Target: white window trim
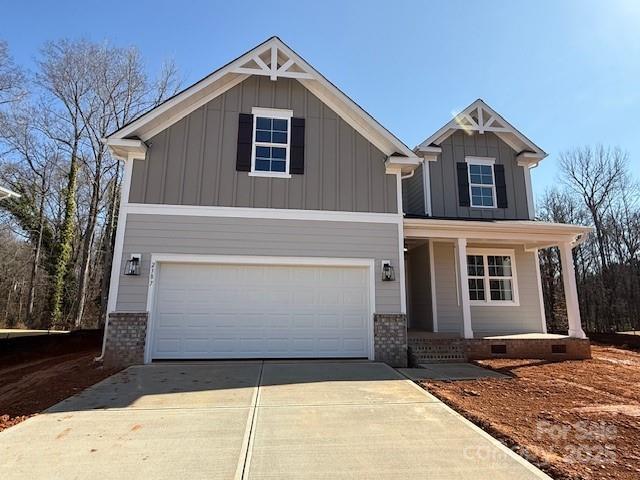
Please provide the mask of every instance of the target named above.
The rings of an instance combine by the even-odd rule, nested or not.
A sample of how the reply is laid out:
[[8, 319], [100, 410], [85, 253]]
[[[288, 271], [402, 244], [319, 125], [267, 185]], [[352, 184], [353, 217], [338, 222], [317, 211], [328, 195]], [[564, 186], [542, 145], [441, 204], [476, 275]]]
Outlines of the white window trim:
[[[516, 261], [515, 250], [511, 249], [474, 248], [473, 248], [467, 248], [467, 255], [483, 256], [485, 300], [470, 300], [471, 306], [520, 306], [517, 277]], [[511, 279], [513, 300], [511, 301], [491, 300], [489, 282], [490, 278], [496, 278]], [[511, 257], [511, 265], [512, 273], [511, 277], [490, 277], [489, 274], [487, 256], [507, 256]], [[472, 276], [470, 278], [480, 278]]]
[[[250, 176], [263, 177], [291, 178], [291, 174], [289, 173], [290, 165], [291, 122], [293, 115], [293, 111], [291, 110], [266, 108], [262, 107], [252, 107], [253, 120], [252, 139], [251, 170], [248, 175]], [[263, 142], [256, 142], [256, 129], [257, 117], [266, 117], [287, 120], [287, 145], [277, 143]], [[278, 172], [256, 171], [255, 167], [256, 155], [256, 143], [260, 146], [286, 148], [285, 165], [285, 172]]]
[[[469, 188], [469, 199], [471, 208], [496, 209], [497, 207], [495, 172], [494, 168], [495, 164], [495, 158], [489, 157], [484, 157], [468, 156], [464, 158], [467, 165], [467, 169]], [[472, 184], [471, 180], [470, 165], [481, 165], [490, 166], [491, 168], [493, 183], [491, 186], [492, 190], [493, 202], [493, 206], [473, 205], [472, 186], [482, 187], [486, 188], [489, 185], [479, 184]]]

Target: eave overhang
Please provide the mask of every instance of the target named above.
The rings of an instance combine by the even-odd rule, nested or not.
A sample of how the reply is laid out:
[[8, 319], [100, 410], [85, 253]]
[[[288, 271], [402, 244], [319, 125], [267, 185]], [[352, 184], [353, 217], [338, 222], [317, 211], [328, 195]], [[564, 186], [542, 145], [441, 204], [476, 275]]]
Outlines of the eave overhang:
[[409, 175], [422, 163], [423, 159], [416, 156], [390, 155], [385, 162], [385, 170], [387, 174], [394, 174], [399, 173], [402, 175]]
[[122, 139], [110, 138], [108, 139], [103, 139], [103, 141], [108, 147], [112, 155], [116, 158], [123, 160], [144, 159], [147, 151], [147, 145], [142, 140], [136, 139]]
[[592, 227], [577, 225], [534, 221], [520, 220], [488, 221], [418, 218], [404, 218], [404, 230], [405, 238], [412, 238], [437, 239], [444, 240], [448, 239], [465, 238], [469, 241], [498, 243], [503, 244], [522, 244], [528, 251], [553, 246], [568, 242], [575, 246], [585, 241], [589, 233], [593, 231]]

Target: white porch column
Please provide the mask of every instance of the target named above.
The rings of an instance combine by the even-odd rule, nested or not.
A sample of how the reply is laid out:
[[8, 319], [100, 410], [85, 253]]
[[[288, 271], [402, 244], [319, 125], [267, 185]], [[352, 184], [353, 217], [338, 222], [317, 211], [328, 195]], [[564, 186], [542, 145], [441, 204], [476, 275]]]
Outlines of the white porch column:
[[468, 279], [467, 256], [467, 242], [466, 238], [456, 238], [456, 259], [458, 274], [458, 280], [460, 288], [461, 302], [463, 321], [463, 330], [464, 338], [473, 338], [473, 333], [471, 321], [470, 301]]
[[570, 242], [562, 242], [559, 246], [562, 268], [563, 285], [564, 285], [569, 331], [569, 337], [582, 338], [586, 338], [586, 335], [582, 328], [577, 290], [572, 252], [572, 246]]

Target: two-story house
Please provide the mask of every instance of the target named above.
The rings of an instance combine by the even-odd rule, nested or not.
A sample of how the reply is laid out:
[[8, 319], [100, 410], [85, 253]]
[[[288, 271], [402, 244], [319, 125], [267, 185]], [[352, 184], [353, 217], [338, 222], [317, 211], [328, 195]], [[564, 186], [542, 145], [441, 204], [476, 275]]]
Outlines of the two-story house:
[[[413, 150], [404, 144], [275, 36], [108, 136], [110, 151], [125, 163], [103, 353], [106, 362], [137, 363], [163, 359], [307, 358], [370, 358], [398, 365], [406, 364], [408, 343], [417, 338], [414, 349], [429, 349], [431, 339], [451, 338], [483, 341], [487, 337], [515, 335], [522, 351], [523, 334], [532, 334], [562, 356], [573, 338], [582, 338], [571, 249], [589, 230], [585, 227], [535, 222], [529, 170], [547, 155], [480, 99]], [[561, 247], [570, 331], [568, 337], [547, 336], [536, 249], [554, 245]]]

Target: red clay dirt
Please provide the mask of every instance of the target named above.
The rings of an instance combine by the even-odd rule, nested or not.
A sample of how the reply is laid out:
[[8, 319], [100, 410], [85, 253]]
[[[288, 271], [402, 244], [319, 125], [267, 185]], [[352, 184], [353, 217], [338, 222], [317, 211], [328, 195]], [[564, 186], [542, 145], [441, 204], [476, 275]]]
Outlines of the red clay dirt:
[[38, 353], [20, 355], [20, 360], [0, 358], [0, 427], [0, 431], [19, 423], [70, 396], [90, 386], [115, 373], [118, 369], [107, 369], [94, 363], [93, 359], [100, 354], [100, 350], [92, 348], [80, 351], [70, 352], [43, 357]]
[[536, 360], [489, 360], [476, 363], [510, 375], [511, 379], [488, 379], [455, 382], [423, 381], [421, 385], [456, 410], [556, 479], [586, 480], [605, 479], [640, 480], [640, 353], [616, 348], [593, 345], [591, 360], [559, 362], [555, 363]]

